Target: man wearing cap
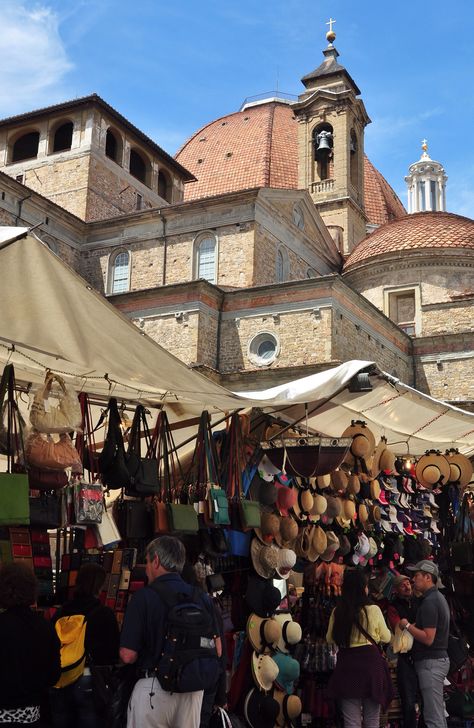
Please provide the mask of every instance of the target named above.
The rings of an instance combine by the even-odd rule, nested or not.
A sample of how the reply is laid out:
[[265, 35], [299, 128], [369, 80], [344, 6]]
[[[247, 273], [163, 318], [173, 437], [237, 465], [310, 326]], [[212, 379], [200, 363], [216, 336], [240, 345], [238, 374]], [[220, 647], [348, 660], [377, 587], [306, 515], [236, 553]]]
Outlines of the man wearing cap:
[[[416, 707], [416, 700], [418, 683], [411, 652], [405, 653], [399, 653], [397, 657], [397, 681], [402, 710], [403, 728], [416, 728], [417, 724]], [[413, 594], [410, 577], [405, 575], [397, 575], [393, 581], [393, 597], [387, 608], [387, 619], [393, 632], [402, 619], [406, 619], [410, 623], [414, 623], [417, 611], [418, 603]]]
[[439, 573], [437, 565], [430, 560], [422, 560], [410, 568], [414, 573], [413, 583], [415, 591], [420, 594], [422, 599], [417, 611], [415, 625], [405, 618], [400, 620], [399, 624], [402, 629], [407, 629], [414, 639], [414, 643], [412, 651], [416, 672], [423, 701], [423, 717], [427, 728], [447, 728], [443, 696], [444, 681], [449, 669], [449, 660], [447, 651], [449, 634], [450, 614], [448, 604], [437, 588]]

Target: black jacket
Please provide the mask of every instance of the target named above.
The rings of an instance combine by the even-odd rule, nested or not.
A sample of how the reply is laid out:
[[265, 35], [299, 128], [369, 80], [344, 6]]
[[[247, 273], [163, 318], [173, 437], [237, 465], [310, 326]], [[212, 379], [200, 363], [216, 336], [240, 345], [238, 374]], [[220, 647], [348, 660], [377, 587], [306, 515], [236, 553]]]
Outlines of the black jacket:
[[27, 607], [15, 607], [0, 613], [0, 709], [40, 705], [46, 690], [56, 683], [60, 675], [60, 642], [52, 625], [40, 614]]

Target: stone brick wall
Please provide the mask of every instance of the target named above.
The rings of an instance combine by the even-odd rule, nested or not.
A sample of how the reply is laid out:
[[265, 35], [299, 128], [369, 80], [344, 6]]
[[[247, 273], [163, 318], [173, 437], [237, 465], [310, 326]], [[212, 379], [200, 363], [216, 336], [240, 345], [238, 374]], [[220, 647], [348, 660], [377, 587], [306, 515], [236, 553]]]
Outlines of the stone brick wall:
[[416, 387], [436, 398], [454, 402], [458, 401], [462, 402], [461, 407], [465, 407], [465, 400], [474, 401], [474, 380], [473, 376], [474, 364], [474, 357], [466, 359], [443, 361], [440, 367], [435, 361], [427, 362], [416, 360]]
[[86, 214], [89, 174], [89, 166], [90, 160], [88, 156], [80, 155], [67, 159], [63, 159], [30, 169], [26, 169], [24, 173], [24, 184], [83, 220], [86, 218]]
[[186, 315], [182, 321], [176, 321], [174, 314], [152, 317], [144, 320], [142, 324], [135, 319], [131, 318], [146, 334], [166, 348], [166, 350], [187, 364], [190, 364], [198, 360], [199, 318], [197, 311]]

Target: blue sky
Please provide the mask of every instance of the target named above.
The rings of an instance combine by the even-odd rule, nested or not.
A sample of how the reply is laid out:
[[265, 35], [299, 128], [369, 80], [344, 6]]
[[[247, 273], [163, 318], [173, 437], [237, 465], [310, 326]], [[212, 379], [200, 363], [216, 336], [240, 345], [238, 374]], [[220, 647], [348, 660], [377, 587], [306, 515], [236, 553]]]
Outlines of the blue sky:
[[0, 86], [0, 118], [96, 92], [172, 154], [194, 131], [213, 119], [237, 110], [246, 97], [276, 89], [297, 95], [302, 90], [300, 78], [321, 63], [328, 17], [335, 17], [339, 58], [359, 86], [372, 123], [366, 131], [366, 152], [406, 204], [404, 177], [410, 164], [419, 158], [421, 139], [428, 138], [430, 156], [444, 164], [448, 177], [447, 210], [474, 217], [474, 144], [473, 41], [474, 4], [471, 0], [431, 1], [341, 0], [199, 0], [166, 0], [45, 0], [0, 0], [2, 82]]

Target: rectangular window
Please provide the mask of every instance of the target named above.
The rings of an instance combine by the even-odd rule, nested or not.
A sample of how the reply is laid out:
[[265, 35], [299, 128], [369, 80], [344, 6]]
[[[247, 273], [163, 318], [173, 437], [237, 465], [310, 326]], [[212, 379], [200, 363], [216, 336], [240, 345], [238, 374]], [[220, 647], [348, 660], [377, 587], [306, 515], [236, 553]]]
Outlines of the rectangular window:
[[436, 181], [432, 180], [430, 181], [431, 199], [431, 207], [432, 211], [437, 211], [437, 185]]
[[415, 336], [415, 316], [416, 312], [415, 291], [404, 291], [399, 293], [395, 292], [389, 294], [389, 318], [393, 321], [403, 330], [411, 336]]
[[198, 251], [198, 278], [206, 280], [213, 283], [215, 282], [216, 270], [215, 249], [216, 247], [215, 240], [211, 238], [206, 238], [200, 243]]
[[128, 291], [129, 283], [129, 256], [126, 252], [118, 254], [114, 261], [113, 268], [112, 293], [116, 294]]
[[424, 180], [419, 182], [420, 204], [420, 210], [425, 212], [426, 208], [426, 201], [425, 188], [425, 184]]
[[136, 210], [140, 210], [142, 209], [143, 199], [142, 195], [138, 193], [137, 192], [136, 199]]

